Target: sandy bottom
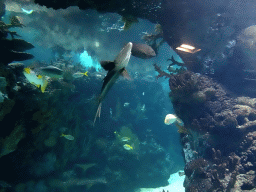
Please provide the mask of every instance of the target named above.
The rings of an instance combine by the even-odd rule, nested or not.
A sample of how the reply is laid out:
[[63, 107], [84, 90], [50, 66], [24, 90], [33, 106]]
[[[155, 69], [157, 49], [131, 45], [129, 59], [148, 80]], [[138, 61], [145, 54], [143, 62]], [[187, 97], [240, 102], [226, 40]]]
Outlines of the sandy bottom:
[[169, 181], [168, 179], [169, 185], [167, 186], [156, 188], [141, 188], [135, 191], [138, 192], [163, 192], [161, 191], [165, 190], [165, 192], [185, 192], [185, 187], [184, 189], [183, 184], [185, 177], [186, 176], [182, 176], [180, 177], [178, 173], [179, 172], [172, 174], [169, 179]]

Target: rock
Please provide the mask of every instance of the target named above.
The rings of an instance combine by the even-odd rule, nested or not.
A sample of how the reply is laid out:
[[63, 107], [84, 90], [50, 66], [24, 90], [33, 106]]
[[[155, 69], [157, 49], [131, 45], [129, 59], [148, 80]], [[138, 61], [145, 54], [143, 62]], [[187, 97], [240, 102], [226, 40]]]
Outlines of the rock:
[[0, 94], [0, 103], [4, 102], [4, 95], [1, 91]]
[[0, 0], [0, 17], [4, 16], [5, 12], [5, 7], [4, 0]]
[[9, 67], [14, 70], [18, 72], [22, 72], [24, 68], [25, 67], [23, 63], [12, 63], [8, 64], [8, 66]]
[[5, 89], [7, 85], [6, 78], [4, 77], [0, 77], [0, 91], [6, 92], [5, 91]]
[[0, 157], [1, 159], [1, 157], [10, 153], [16, 150], [17, 146], [21, 139], [23, 139], [25, 137], [25, 133], [23, 132], [23, 128], [21, 125], [14, 128], [14, 129], [9, 136], [4, 139], [2, 145], [3, 145], [1, 150]]

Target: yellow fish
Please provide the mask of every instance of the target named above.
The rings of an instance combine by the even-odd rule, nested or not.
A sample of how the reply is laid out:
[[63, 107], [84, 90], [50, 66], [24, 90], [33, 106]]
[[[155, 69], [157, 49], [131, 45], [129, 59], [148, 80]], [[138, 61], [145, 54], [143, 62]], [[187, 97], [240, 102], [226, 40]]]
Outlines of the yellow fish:
[[133, 150], [133, 147], [131, 145], [127, 144], [123, 145], [124, 149], [129, 150]]
[[33, 71], [29, 68], [24, 68], [23, 73], [24, 75], [30, 83], [34, 85], [39, 88], [40, 87], [41, 87], [41, 91], [44, 93], [46, 88], [48, 84], [48, 82], [46, 78], [44, 76], [38, 75]]
[[61, 136], [62, 137], [64, 137], [69, 140], [74, 140], [74, 136], [70, 135], [66, 135], [62, 133]]
[[82, 72], [78, 72], [73, 74], [73, 77], [76, 78], [80, 78], [84, 76], [88, 76], [88, 71], [83, 73]]

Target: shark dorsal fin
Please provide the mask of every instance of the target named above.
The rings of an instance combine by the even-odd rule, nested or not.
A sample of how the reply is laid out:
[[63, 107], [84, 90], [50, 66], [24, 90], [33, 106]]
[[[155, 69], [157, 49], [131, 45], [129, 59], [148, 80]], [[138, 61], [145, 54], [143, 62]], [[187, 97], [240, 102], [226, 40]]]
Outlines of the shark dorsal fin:
[[103, 68], [108, 71], [112, 71], [110, 70], [114, 69], [115, 65], [116, 64], [112, 61], [101, 61], [100, 63]]

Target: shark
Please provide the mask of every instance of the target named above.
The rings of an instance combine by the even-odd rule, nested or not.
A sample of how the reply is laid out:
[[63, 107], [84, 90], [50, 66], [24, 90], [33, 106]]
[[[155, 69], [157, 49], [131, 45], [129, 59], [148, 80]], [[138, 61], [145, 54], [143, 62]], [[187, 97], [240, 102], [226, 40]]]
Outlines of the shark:
[[101, 118], [100, 117], [102, 102], [109, 91], [119, 77], [121, 75], [129, 79], [129, 76], [127, 70], [126, 72], [126, 68], [129, 62], [131, 56], [131, 52], [133, 44], [130, 42], [126, 44], [117, 56], [114, 61], [101, 61], [100, 63], [103, 68], [108, 72], [106, 76], [103, 80], [103, 84], [102, 87], [101, 92], [98, 98], [98, 108], [95, 116], [93, 125], [95, 124], [97, 117]]
[[175, 60], [173, 56], [172, 55], [171, 59], [167, 59], [168, 62], [169, 60], [173, 63], [170, 64], [170, 66], [177, 64], [176, 65], [182, 66], [185, 64], [180, 62], [179, 62]]

